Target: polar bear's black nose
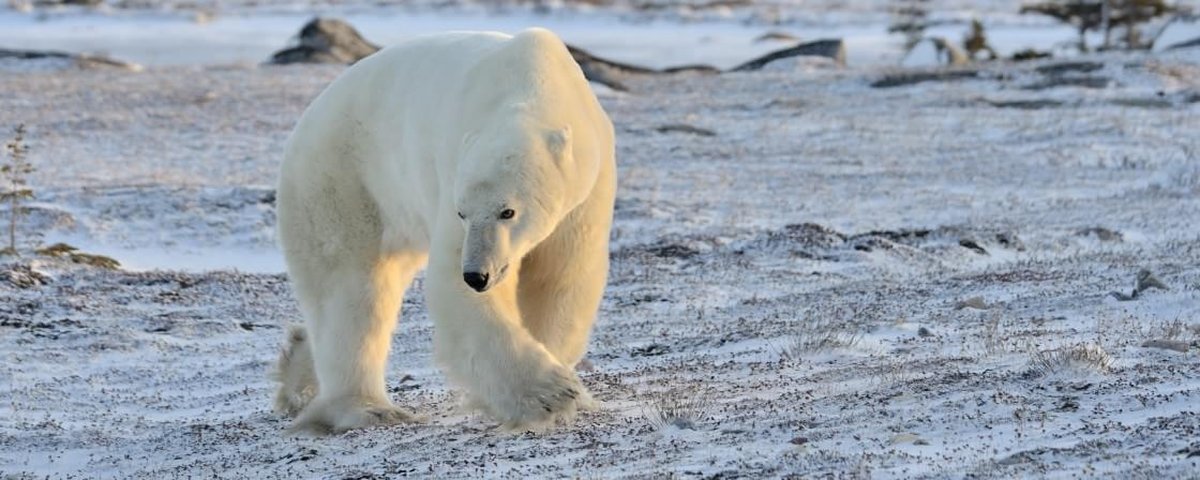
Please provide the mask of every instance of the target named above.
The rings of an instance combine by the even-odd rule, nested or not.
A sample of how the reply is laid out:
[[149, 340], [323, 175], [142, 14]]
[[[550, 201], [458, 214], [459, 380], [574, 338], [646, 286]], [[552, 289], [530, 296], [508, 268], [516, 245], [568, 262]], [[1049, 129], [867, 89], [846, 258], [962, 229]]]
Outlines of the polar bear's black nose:
[[489, 277], [488, 274], [484, 274], [476, 272], [465, 272], [463, 276], [465, 283], [478, 292], [482, 292], [486, 289]]

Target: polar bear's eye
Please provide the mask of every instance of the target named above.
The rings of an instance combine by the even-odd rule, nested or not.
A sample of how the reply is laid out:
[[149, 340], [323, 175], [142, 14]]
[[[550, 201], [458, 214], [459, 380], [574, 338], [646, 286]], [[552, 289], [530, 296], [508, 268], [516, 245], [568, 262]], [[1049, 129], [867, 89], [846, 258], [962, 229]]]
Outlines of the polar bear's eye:
[[460, 219], [464, 219], [465, 221], [465, 216], [460, 212], [458, 212], [457, 215]]
[[501, 210], [499, 217], [501, 219], [510, 219], [514, 217], [515, 213], [516, 212], [512, 209], [506, 209], [502, 211]]

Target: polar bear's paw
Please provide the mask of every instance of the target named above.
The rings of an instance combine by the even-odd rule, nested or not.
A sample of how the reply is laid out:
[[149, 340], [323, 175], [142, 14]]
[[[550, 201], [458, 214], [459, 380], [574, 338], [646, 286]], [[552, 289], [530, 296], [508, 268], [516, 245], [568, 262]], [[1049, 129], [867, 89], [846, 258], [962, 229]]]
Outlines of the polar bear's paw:
[[526, 379], [524, 384], [510, 390], [509, 397], [500, 401], [492, 403], [490, 411], [502, 424], [505, 429], [513, 431], [541, 431], [559, 423], [567, 423], [573, 420], [577, 411], [594, 409], [594, 402], [586, 389], [575, 374], [567, 368], [558, 367], [550, 370], [542, 375]]
[[331, 400], [317, 399], [307, 406], [299, 415], [290, 429], [293, 432], [319, 434], [341, 433], [350, 430], [355, 429], [404, 423], [419, 423], [425, 420], [409, 411], [396, 406], [385, 400], [367, 400], [355, 398], [343, 398]]

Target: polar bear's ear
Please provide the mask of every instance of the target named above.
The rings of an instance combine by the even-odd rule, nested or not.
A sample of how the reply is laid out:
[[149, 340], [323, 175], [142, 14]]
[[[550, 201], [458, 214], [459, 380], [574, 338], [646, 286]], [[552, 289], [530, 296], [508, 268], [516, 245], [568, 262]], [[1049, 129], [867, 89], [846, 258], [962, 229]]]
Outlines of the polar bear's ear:
[[571, 132], [570, 126], [566, 126], [561, 129], [553, 130], [547, 133], [547, 142], [549, 149], [556, 157], [561, 158], [568, 153], [568, 148], [570, 144]]

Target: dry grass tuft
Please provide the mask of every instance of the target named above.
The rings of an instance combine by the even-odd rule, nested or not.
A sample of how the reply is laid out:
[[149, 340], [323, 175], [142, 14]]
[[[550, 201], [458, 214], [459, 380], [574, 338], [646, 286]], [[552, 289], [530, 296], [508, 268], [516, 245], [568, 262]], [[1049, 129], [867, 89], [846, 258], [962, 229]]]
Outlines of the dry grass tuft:
[[1034, 354], [1032, 360], [1031, 372], [1036, 376], [1043, 376], [1061, 373], [1083, 373], [1096, 372], [1106, 374], [1111, 372], [1114, 359], [1099, 345], [1089, 343], [1056, 349], [1041, 351]]
[[657, 393], [650, 403], [643, 408], [643, 413], [649, 424], [657, 430], [661, 430], [671, 426], [679, 429], [692, 430], [699, 430], [704, 423], [712, 420], [711, 411], [715, 403], [709, 393], [703, 392], [671, 390]]
[[857, 331], [855, 325], [849, 322], [829, 320], [818, 320], [810, 319], [799, 325], [799, 330], [793, 340], [780, 349], [780, 358], [786, 361], [798, 360], [807, 355], [821, 353], [843, 348], [851, 348], [857, 345], [862, 340], [863, 334]]

